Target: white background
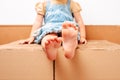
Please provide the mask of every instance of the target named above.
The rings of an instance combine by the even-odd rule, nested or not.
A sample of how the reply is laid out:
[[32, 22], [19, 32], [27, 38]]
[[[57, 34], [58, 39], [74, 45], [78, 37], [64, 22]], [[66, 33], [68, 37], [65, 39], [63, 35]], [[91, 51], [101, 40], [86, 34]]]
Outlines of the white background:
[[[120, 25], [120, 0], [79, 0], [80, 3], [82, 8], [81, 14], [83, 18], [84, 24], [89, 25]], [[35, 3], [39, 1], [40, 0], [0, 0], [0, 25], [8, 25], [12, 24], [13, 25], [20, 24], [20, 25], [24, 24], [29, 25], [33, 24], [36, 14], [34, 7], [35, 7]]]

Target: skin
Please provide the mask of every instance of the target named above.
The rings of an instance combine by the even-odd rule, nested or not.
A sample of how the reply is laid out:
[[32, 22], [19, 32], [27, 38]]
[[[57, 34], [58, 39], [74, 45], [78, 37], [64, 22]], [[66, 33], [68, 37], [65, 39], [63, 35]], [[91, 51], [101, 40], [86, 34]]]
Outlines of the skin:
[[[78, 24], [81, 27], [77, 28], [74, 24], [68, 22], [64, 22], [62, 26], [62, 36], [60, 37], [56, 36], [58, 35], [54, 33], [46, 35], [42, 40], [41, 43], [42, 46], [44, 51], [45, 51], [48, 58], [48, 59], [52, 60], [55, 60], [57, 55], [58, 49], [61, 45], [62, 42], [63, 44], [64, 51], [65, 53], [65, 57], [69, 59], [72, 59], [73, 58], [75, 54], [75, 50], [78, 44], [77, 35], [79, 31], [80, 33], [80, 43], [87, 43], [86, 37], [86, 33], [84, 24], [81, 16], [79, 12], [75, 12], [74, 14], [73, 12], [75, 20]], [[32, 36], [33, 32], [40, 28], [42, 25], [43, 20], [44, 16], [40, 14], [37, 14], [36, 18], [31, 31], [30, 37], [26, 39], [19, 42], [21, 44], [30, 44], [34, 42], [35, 38]]]
[[[64, 50], [65, 54], [65, 57], [69, 59], [72, 59], [74, 57], [76, 46], [77, 48], [78, 42], [77, 37], [78, 33], [78, 29], [75, 25], [68, 22], [65, 22], [64, 24], [63, 22], [62, 31], [63, 45]], [[71, 35], [71, 33], [72, 33], [72, 34]]]

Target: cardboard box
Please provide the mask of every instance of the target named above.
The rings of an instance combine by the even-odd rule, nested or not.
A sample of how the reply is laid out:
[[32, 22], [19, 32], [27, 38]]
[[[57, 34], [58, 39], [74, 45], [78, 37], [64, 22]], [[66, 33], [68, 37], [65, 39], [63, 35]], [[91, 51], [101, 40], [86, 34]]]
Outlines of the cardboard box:
[[75, 57], [71, 60], [65, 58], [64, 56], [64, 52], [62, 46], [59, 50], [59, 53], [56, 62], [55, 69], [55, 73], [56, 79], [54, 80], [120, 80], [120, 45], [119, 45], [106, 41], [102, 40], [104, 41], [88, 41], [88, 43], [84, 45], [79, 45], [76, 51], [76, 53]]
[[55, 64], [47, 58], [46, 55], [42, 49], [40, 45], [35, 44], [25, 45], [20, 45], [16, 44], [17, 42], [12, 43], [3, 45], [0, 46], [0, 80], [120, 80], [120, 45], [112, 43], [107, 41], [102, 40], [98, 40], [96, 41], [88, 41], [88, 43], [84, 45], [78, 45], [77, 50], [76, 48], [76, 53], [74, 58], [70, 60], [65, 58], [64, 56], [64, 52], [62, 47], [60, 47], [59, 51]]
[[25, 45], [19, 45], [15, 42], [13, 43], [2, 45], [0, 47], [0, 80], [53, 80], [53, 62], [47, 59], [46, 55], [42, 49], [40, 45], [35, 44], [27, 45], [29, 44]]
[[[86, 29], [86, 36], [87, 40], [106, 40], [116, 43], [120, 44], [120, 36], [117, 34], [120, 34], [120, 25], [85, 25]], [[4, 44], [18, 40], [23, 39], [25, 39], [29, 37], [31, 31], [32, 25], [18, 25], [12, 24], [14, 25], [0, 25], [0, 45]]]

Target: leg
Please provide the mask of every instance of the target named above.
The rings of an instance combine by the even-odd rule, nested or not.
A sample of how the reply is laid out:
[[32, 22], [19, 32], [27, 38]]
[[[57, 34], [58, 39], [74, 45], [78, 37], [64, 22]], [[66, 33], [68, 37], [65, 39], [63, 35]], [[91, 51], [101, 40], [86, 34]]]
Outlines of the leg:
[[78, 29], [75, 25], [68, 22], [65, 22], [64, 24], [63, 22], [62, 31], [63, 45], [63, 46], [65, 53], [65, 57], [69, 59], [73, 58], [74, 57], [76, 46], [77, 48], [78, 43], [77, 39]]
[[46, 35], [42, 40], [41, 44], [45, 52], [46, 52], [47, 56], [50, 60], [55, 60], [57, 55], [57, 51], [58, 49], [61, 45], [61, 39], [56, 36], [58, 35], [54, 34], [48, 34], [50, 35]]

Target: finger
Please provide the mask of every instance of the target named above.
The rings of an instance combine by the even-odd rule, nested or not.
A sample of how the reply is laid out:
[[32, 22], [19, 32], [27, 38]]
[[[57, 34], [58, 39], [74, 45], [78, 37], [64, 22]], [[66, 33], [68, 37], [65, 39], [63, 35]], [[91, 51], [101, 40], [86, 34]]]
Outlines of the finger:
[[31, 44], [33, 42], [29, 41], [28, 44]]
[[81, 40], [80, 43], [82, 44], [86, 44], [86, 40]]
[[19, 44], [24, 44], [25, 42], [26, 41], [23, 40], [19, 41]]
[[33, 42], [33, 40], [31, 40], [27, 42], [29, 43], [27, 44], [32, 44]]
[[85, 41], [80, 41], [81, 44], [85, 44]]
[[86, 44], [87, 42], [85, 39], [82, 43], [82, 44]]
[[87, 40], [85, 40], [85, 45], [87, 42]]
[[28, 40], [24, 40], [20, 43], [23, 44], [28, 44], [29, 41]]

